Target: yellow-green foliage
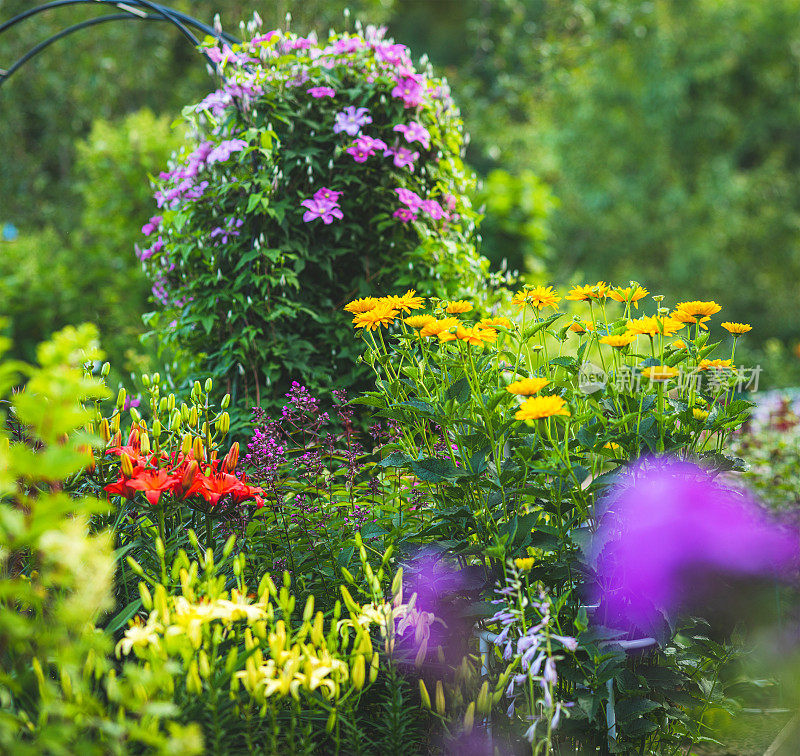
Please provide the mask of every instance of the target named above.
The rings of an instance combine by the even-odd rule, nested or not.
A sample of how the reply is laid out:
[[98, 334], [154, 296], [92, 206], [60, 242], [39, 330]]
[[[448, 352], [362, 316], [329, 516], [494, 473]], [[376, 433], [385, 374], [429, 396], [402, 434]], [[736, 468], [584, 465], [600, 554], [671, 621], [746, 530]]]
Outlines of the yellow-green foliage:
[[[160, 751], [169, 742], [160, 733], [160, 718], [139, 707], [143, 716], [130, 717], [118, 703], [125, 700], [127, 708], [137, 705], [134, 681], [127, 680], [108, 690], [113, 715], [98, 694], [99, 679], [114, 680], [109, 668], [110, 639], [93, 624], [103, 610], [111, 607], [111, 585], [114, 568], [109, 533], [90, 533], [89, 517], [106, 506], [94, 499], [72, 497], [62, 491], [62, 482], [91, 464], [88, 428], [90, 413], [81, 402], [105, 398], [107, 391], [102, 382], [87, 375], [82, 365], [100, 358], [94, 326], [65, 329], [37, 348], [38, 367], [10, 361], [0, 364], [0, 398], [12, 394], [0, 433], [0, 707], [0, 751], [19, 753], [126, 753], [129, 740], [144, 741]], [[174, 729], [175, 744], [186, 752], [196, 752], [201, 747], [197, 729]], [[139, 686], [139, 705], [148, 699], [147, 686]], [[4, 339], [0, 352], [6, 352], [10, 344]]]

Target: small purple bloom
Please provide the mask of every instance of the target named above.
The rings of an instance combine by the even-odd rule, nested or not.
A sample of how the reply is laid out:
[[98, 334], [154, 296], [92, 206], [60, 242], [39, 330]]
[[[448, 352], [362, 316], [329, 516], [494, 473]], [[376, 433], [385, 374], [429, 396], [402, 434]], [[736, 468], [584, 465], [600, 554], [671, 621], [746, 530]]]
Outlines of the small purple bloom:
[[139, 407], [142, 401], [138, 398], [134, 398], [126, 396], [124, 404], [123, 411], [127, 411], [133, 408]]
[[312, 87], [305, 91], [313, 97], [318, 99], [325, 97], [335, 97], [336, 91], [330, 87], [320, 86], [318, 87]]
[[413, 211], [415, 211], [422, 207], [424, 201], [414, 192], [404, 188], [397, 188], [394, 190], [398, 195], [400, 202], [405, 205]]
[[333, 128], [333, 133], [341, 133], [343, 131], [351, 136], [357, 136], [363, 126], [372, 122], [372, 118], [368, 113], [368, 109], [363, 107], [357, 108], [350, 106], [335, 115], [335, 124]]
[[442, 207], [436, 200], [429, 199], [421, 202], [421, 209], [433, 219], [438, 220], [444, 217], [445, 213]]
[[430, 134], [422, 125], [415, 121], [407, 125], [399, 124], [393, 127], [393, 130], [402, 133], [408, 143], [412, 143], [417, 140], [425, 149], [430, 149]]
[[387, 152], [393, 156], [393, 163], [397, 168], [408, 167], [413, 173], [414, 169], [414, 163], [419, 157], [419, 152], [411, 152], [411, 150], [401, 147], [396, 148]]
[[304, 222], [309, 222], [318, 218], [322, 220], [325, 225], [331, 224], [334, 218], [343, 219], [343, 214], [340, 208], [333, 203], [323, 200], [308, 199], [301, 202], [301, 205], [307, 208], [303, 216]]
[[217, 162], [223, 162], [229, 159], [231, 155], [242, 150], [247, 147], [247, 141], [240, 139], [234, 139], [223, 141], [213, 149], [211, 150], [206, 159], [206, 164], [211, 165]]
[[313, 199], [319, 201], [326, 201], [337, 204], [342, 192], [332, 190], [326, 187], [322, 187], [317, 190], [313, 196]]
[[356, 162], [363, 163], [371, 156], [375, 154], [377, 150], [387, 150], [387, 145], [381, 139], [377, 139], [366, 135], [362, 135], [357, 138], [351, 147], [347, 148], [346, 152], [351, 155]]
[[143, 226], [141, 230], [143, 235], [150, 235], [156, 230], [163, 219], [161, 215], [156, 215], [151, 217], [147, 223]]
[[415, 219], [418, 212], [408, 207], [400, 207], [393, 213], [393, 217], [398, 218], [405, 223]]
[[396, 84], [391, 93], [394, 98], [402, 100], [406, 108], [416, 107], [422, 103], [424, 96], [425, 90], [419, 79], [419, 75], [409, 75], [396, 80]]

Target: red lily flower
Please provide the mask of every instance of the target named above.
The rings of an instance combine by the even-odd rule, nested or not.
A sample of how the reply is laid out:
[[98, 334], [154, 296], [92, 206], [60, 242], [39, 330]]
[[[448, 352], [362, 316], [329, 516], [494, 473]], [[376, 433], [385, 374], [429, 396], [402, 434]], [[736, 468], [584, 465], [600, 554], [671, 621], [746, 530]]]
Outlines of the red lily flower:
[[234, 492], [241, 484], [235, 476], [222, 473], [208, 477], [202, 476], [203, 489], [199, 491], [203, 498], [212, 505], [216, 505], [221, 497]]
[[172, 490], [176, 483], [179, 479], [171, 475], [164, 469], [158, 469], [156, 470], [144, 470], [135, 478], [130, 479], [128, 482], [130, 488], [143, 491], [151, 505], [158, 505], [161, 492]]
[[129, 481], [124, 475], [120, 475], [119, 479], [115, 482], [104, 487], [104, 489], [107, 493], [120, 495], [129, 500], [133, 498], [136, 492], [129, 484]]

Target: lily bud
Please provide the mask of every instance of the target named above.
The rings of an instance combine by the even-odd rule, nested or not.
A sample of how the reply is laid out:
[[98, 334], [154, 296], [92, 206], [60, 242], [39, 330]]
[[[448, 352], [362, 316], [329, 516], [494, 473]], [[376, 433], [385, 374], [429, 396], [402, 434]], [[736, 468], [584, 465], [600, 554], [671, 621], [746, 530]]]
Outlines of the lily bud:
[[363, 654], [359, 654], [356, 659], [352, 672], [352, 681], [355, 688], [359, 690], [363, 687], [365, 680], [365, 660]]
[[139, 446], [140, 440], [140, 431], [137, 426], [133, 426], [129, 434], [127, 441], [127, 445], [135, 448]]
[[470, 702], [465, 714], [463, 722], [464, 731], [466, 734], [470, 734], [473, 728], [475, 707], [475, 702]]
[[181, 445], [181, 451], [184, 456], [187, 456], [192, 450], [192, 444], [193, 440], [191, 435], [187, 433], [183, 437]]
[[155, 385], [160, 383], [160, 374], [157, 372], [152, 375], [152, 381]]
[[162, 426], [159, 420], [155, 419], [152, 425], [152, 432], [155, 438], [158, 438], [161, 434], [162, 430]]
[[199, 437], [195, 437], [192, 447], [193, 454], [195, 459], [199, 461], [205, 460], [205, 452], [204, 447], [202, 441]]
[[176, 405], [176, 399], [174, 394], [170, 393], [167, 399], [167, 408], [170, 413], [175, 409]]
[[437, 680], [435, 691], [435, 704], [437, 713], [441, 716], [444, 716], [446, 707], [445, 706], [445, 699], [443, 687], [441, 680]]
[[150, 386], [150, 379], [148, 375], [146, 374], [142, 374], [141, 379], [143, 386], [146, 387], [146, 388]]
[[221, 402], [221, 407], [224, 411], [230, 404], [231, 398], [231, 394], [225, 394]]
[[180, 412], [173, 410], [170, 420], [170, 430], [175, 433], [179, 432], [181, 427], [181, 416]]
[[110, 445], [116, 447], [120, 446], [122, 442], [121, 433], [118, 429], [114, 434], [110, 441]]
[[239, 442], [234, 442], [223, 461], [223, 469], [230, 473], [234, 472], [237, 466], [239, 457]]
[[371, 659], [369, 678], [371, 683], [374, 683], [377, 678], [378, 673], [379, 669], [379, 656], [378, 652], [374, 652]]
[[191, 427], [196, 427], [198, 423], [198, 416], [197, 407], [193, 406], [190, 411], [189, 415], [189, 419], [188, 421]]
[[124, 408], [126, 397], [126, 391], [124, 388], [120, 388], [118, 394], [116, 402], [116, 408], [120, 410]]
[[189, 490], [198, 472], [199, 468], [198, 461], [192, 460], [187, 467], [183, 474], [181, 481], [181, 488], [184, 494]]
[[116, 433], [120, 431], [121, 416], [119, 412], [112, 417], [110, 425], [112, 432], [116, 434]]
[[131, 458], [123, 451], [120, 456], [120, 468], [123, 474], [127, 478], [133, 477], [133, 464]]
[[150, 440], [147, 433], [142, 433], [140, 436], [140, 447], [142, 454], [148, 454], [151, 450]]
[[333, 731], [336, 721], [337, 716], [336, 714], [336, 710], [332, 709], [329, 715], [326, 725], [326, 730], [329, 734]]
[[484, 681], [479, 693], [477, 700], [477, 709], [480, 714], [488, 714], [491, 706], [491, 699], [489, 695], [489, 685], [488, 681]]
[[103, 378], [107, 377], [109, 375], [110, 371], [110, 367], [111, 367], [109, 362], [106, 362], [102, 365], [100, 373]]
[[423, 680], [421, 678], [419, 681], [419, 689], [421, 700], [422, 705], [427, 709], [431, 709], [431, 700]]
[[139, 581], [138, 587], [143, 607], [148, 612], [152, 611], [153, 605], [153, 601], [152, 596], [146, 584], [142, 581]]
[[99, 434], [100, 436], [106, 444], [110, 441], [111, 435], [109, 423], [107, 419], [103, 418], [99, 425]]
[[210, 377], [206, 379], [204, 388], [206, 393], [211, 392], [211, 391], [213, 387], [213, 382], [211, 378]]

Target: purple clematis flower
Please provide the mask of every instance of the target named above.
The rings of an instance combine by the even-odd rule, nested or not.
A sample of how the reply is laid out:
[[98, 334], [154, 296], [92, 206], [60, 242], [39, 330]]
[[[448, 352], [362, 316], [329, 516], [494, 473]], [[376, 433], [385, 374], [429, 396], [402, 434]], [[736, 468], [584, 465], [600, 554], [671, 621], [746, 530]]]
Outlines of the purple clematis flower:
[[445, 216], [445, 212], [437, 200], [429, 199], [421, 202], [421, 209], [433, 219], [438, 220]]
[[335, 124], [333, 128], [333, 133], [339, 133], [344, 132], [352, 136], [357, 136], [363, 126], [372, 122], [372, 118], [368, 113], [368, 109], [363, 107], [357, 108], [350, 106], [335, 115]]
[[746, 577], [759, 576], [781, 577], [796, 569], [800, 558], [800, 540], [797, 532], [776, 522], [749, 496], [720, 484], [701, 468], [690, 463], [666, 459], [647, 459], [635, 465], [623, 475], [609, 498], [594, 545], [598, 587], [595, 598], [600, 602], [606, 624], [647, 629], [658, 626], [660, 610], [669, 613], [679, 610], [714, 584], [720, 576]]
[[326, 187], [322, 187], [317, 190], [313, 196], [313, 199], [319, 201], [327, 201], [338, 205], [338, 200], [342, 193], [343, 192], [332, 190]]
[[408, 207], [400, 207], [393, 213], [393, 217], [398, 218], [405, 223], [409, 222], [415, 219], [417, 215], [417, 211], [412, 209]]
[[399, 78], [396, 82], [396, 84], [391, 93], [392, 97], [402, 100], [405, 108], [415, 107], [421, 104], [423, 100], [425, 92], [425, 88], [420, 81], [418, 75], [410, 75]]
[[423, 201], [415, 192], [404, 188], [396, 188], [394, 191], [396, 192], [401, 203], [405, 205], [412, 210], [415, 211], [422, 207]]
[[394, 131], [402, 133], [409, 144], [417, 141], [426, 149], [430, 149], [430, 134], [422, 125], [415, 121], [407, 125], [401, 124], [395, 125], [393, 128]]
[[223, 141], [210, 151], [206, 159], [206, 164], [211, 165], [218, 162], [223, 162], [229, 159], [231, 155], [242, 150], [247, 147], [247, 141], [240, 139], [233, 139]]
[[317, 99], [325, 97], [335, 97], [336, 91], [330, 87], [320, 86], [318, 87], [313, 87], [306, 90], [312, 97]]
[[301, 205], [307, 208], [303, 216], [304, 222], [309, 222], [315, 219], [321, 219], [325, 225], [331, 224], [335, 218], [342, 219], [343, 213], [336, 203], [324, 200], [308, 199], [301, 202]]
[[351, 155], [356, 162], [363, 163], [371, 156], [375, 154], [378, 150], [387, 150], [387, 145], [380, 139], [373, 138], [369, 136], [363, 135], [357, 138], [351, 147], [345, 151]]
[[412, 173], [414, 170], [414, 163], [419, 157], [419, 152], [411, 152], [411, 150], [401, 147], [399, 147], [393, 150], [387, 150], [387, 154], [391, 154], [393, 157], [393, 164], [399, 168], [408, 167]]

